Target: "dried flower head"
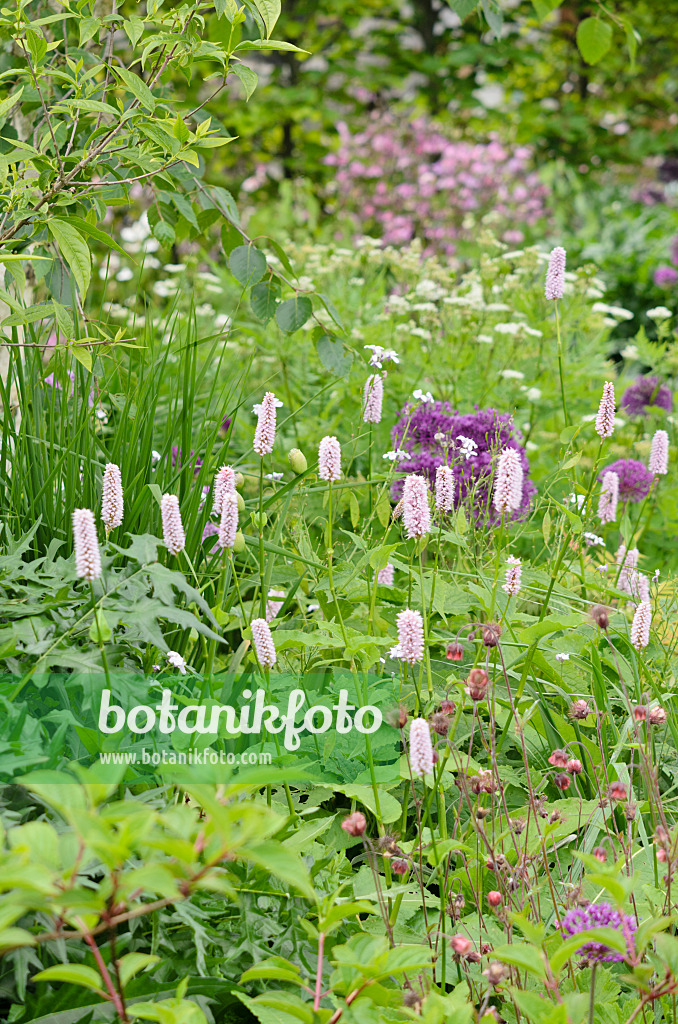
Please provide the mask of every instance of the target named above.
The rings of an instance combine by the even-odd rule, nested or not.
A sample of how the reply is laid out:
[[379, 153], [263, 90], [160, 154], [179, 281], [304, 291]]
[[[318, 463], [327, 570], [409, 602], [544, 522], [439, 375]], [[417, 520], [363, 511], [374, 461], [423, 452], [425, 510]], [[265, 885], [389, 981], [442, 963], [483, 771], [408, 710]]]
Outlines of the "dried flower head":
[[493, 504], [497, 513], [501, 515], [508, 515], [519, 510], [523, 499], [523, 468], [519, 453], [513, 448], [506, 448], [499, 455], [494, 485]]
[[103, 488], [101, 517], [104, 523], [107, 537], [111, 531], [122, 523], [124, 514], [124, 505], [121, 472], [118, 466], [112, 463], [107, 463], [103, 475]]
[[448, 734], [450, 726], [450, 720], [448, 715], [441, 712], [439, 712], [432, 715], [429, 721], [430, 728], [433, 733], [441, 736], [445, 736]]
[[598, 516], [602, 524], [607, 524], [615, 521], [617, 513], [617, 508], [619, 496], [619, 477], [614, 471], [608, 471], [603, 474], [601, 490], [598, 507]]
[[649, 717], [649, 721], [651, 725], [660, 725], [665, 723], [667, 719], [667, 713], [665, 709], [661, 707], [655, 707], [650, 710]]
[[648, 466], [649, 472], [655, 476], [668, 474], [669, 441], [668, 434], [665, 430], [657, 430], [653, 436], [652, 440]]
[[271, 668], [276, 664], [277, 658], [276, 652], [269, 625], [264, 618], [258, 618], [251, 621], [251, 629], [253, 642], [257, 659], [262, 668]]
[[446, 465], [439, 465], [436, 471], [435, 494], [435, 508], [442, 513], [449, 513], [453, 507], [455, 482], [453, 473], [450, 467]]
[[412, 774], [422, 777], [432, 772], [434, 763], [429, 725], [424, 718], [416, 718], [411, 722], [409, 738], [409, 751]]
[[364, 387], [363, 408], [363, 421], [366, 423], [377, 424], [381, 421], [382, 415], [383, 393], [383, 378], [381, 374], [373, 374], [368, 377]]
[[566, 251], [562, 246], [557, 246], [551, 252], [549, 256], [545, 285], [545, 297], [549, 300], [556, 300], [563, 298], [565, 283], [566, 255]]
[[409, 539], [425, 537], [431, 530], [431, 513], [429, 503], [429, 494], [426, 482], [423, 477], [412, 474], [406, 477], [405, 482], [402, 501], [403, 509], [403, 519], [406, 535]]
[[606, 381], [603, 387], [603, 391], [598, 410], [595, 422], [595, 429], [601, 438], [608, 438], [612, 436], [614, 432], [615, 422], [615, 412], [616, 408], [614, 384]]
[[254, 451], [262, 458], [273, 451], [276, 433], [277, 405], [274, 393], [266, 391], [259, 410], [253, 445]]
[[521, 590], [522, 572], [522, 568], [521, 559], [511, 555], [507, 558], [507, 567], [505, 578], [505, 582], [501, 588], [510, 596], [517, 596]]
[[76, 575], [80, 578], [91, 582], [101, 576], [101, 562], [94, 515], [90, 509], [75, 509], [72, 519]]
[[588, 717], [591, 713], [591, 709], [587, 701], [583, 699], [578, 699], [571, 704], [568, 710], [569, 717], [574, 720], [582, 720]]
[[400, 659], [412, 665], [422, 660], [424, 652], [424, 635], [423, 620], [420, 612], [410, 609], [406, 609], [397, 615], [396, 620], [398, 632], [398, 646]]
[[318, 472], [321, 479], [327, 482], [335, 482], [341, 479], [341, 448], [336, 436], [324, 436], [319, 444], [318, 457]]

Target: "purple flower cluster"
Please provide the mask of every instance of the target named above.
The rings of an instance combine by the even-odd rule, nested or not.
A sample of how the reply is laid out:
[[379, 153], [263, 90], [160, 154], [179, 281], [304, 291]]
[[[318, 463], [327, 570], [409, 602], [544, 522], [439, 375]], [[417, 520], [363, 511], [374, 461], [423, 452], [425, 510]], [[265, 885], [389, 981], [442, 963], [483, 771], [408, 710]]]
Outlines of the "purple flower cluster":
[[621, 501], [640, 502], [647, 496], [653, 481], [653, 475], [642, 462], [632, 459], [620, 459], [605, 468], [597, 479], [602, 480], [606, 473], [613, 472], [617, 474], [619, 481], [619, 489], [618, 496]]
[[491, 210], [504, 219], [504, 240], [511, 244], [521, 244], [525, 234], [514, 225], [534, 225], [547, 214], [546, 203], [549, 191], [530, 168], [532, 150], [524, 145], [509, 149], [492, 136], [484, 143], [449, 139], [436, 123], [425, 117], [408, 120], [390, 113], [374, 112], [363, 131], [352, 135], [345, 123], [339, 123], [340, 149], [324, 158], [326, 163], [337, 168], [335, 183], [337, 199], [343, 209], [353, 214], [361, 229], [379, 230], [386, 244], [406, 244], [416, 237], [422, 241], [426, 256], [432, 252], [454, 253], [456, 239], [462, 236], [462, 221], [468, 213], [482, 215]]
[[660, 383], [659, 379], [655, 376], [647, 377], [640, 376], [626, 391], [621, 401], [621, 408], [630, 416], [639, 416], [646, 415], [651, 407], [663, 408], [667, 413], [672, 411], [672, 394], [668, 386]]
[[[476, 409], [474, 413], [462, 414], [453, 410], [449, 402], [432, 403], [406, 403], [392, 431], [393, 446], [408, 452], [409, 460], [398, 465], [403, 474], [419, 474], [426, 478], [430, 488], [434, 488], [437, 468], [446, 463], [450, 466], [454, 480], [454, 507], [463, 506], [478, 525], [499, 522], [500, 518], [491, 501], [493, 478], [499, 454], [509, 447], [519, 453], [523, 474], [521, 506], [511, 515], [513, 519], [525, 518], [536, 488], [529, 478], [529, 460], [520, 443], [522, 437], [508, 414], [500, 414], [494, 409]], [[393, 496], [398, 501], [403, 491], [403, 480], [394, 483]]]
[[678, 273], [673, 267], [663, 264], [657, 267], [654, 272], [653, 277], [654, 284], [658, 287], [663, 288], [669, 288], [676, 284], [678, 280]]
[[[634, 948], [633, 936], [637, 927], [635, 918], [622, 914], [608, 902], [597, 904], [590, 904], [584, 908], [579, 907], [568, 911], [561, 922], [563, 939], [594, 928], [605, 927], [619, 931], [625, 939], [629, 956], [633, 956]], [[618, 962], [626, 959], [622, 954], [601, 943], [589, 941], [576, 952], [591, 961], [602, 962]]]

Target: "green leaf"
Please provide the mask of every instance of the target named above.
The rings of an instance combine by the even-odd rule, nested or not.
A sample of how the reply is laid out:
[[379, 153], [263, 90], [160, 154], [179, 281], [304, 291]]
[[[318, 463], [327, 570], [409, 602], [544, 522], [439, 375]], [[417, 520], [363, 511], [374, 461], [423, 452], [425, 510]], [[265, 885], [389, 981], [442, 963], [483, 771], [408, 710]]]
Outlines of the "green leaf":
[[174, 244], [176, 236], [174, 229], [167, 221], [159, 220], [152, 227], [153, 234], [162, 245], [169, 247]]
[[608, 22], [596, 17], [590, 17], [582, 21], [577, 28], [576, 41], [582, 57], [588, 64], [595, 65], [602, 59], [611, 47], [613, 34], [612, 27]]
[[459, 17], [462, 21], [476, 9], [478, 5], [478, 0], [447, 0], [448, 5]]
[[129, 39], [134, 48], [142, 36], [144, 31], [144, 23], [142, 19], [133, 15], [128, 20], [123, 21], [123, 28]]
[[122, 255], [130, 258], [123, 248], [106, 232], [82, 218], [75, 216], [69, 214], [68, 223], [76, 228], [82, 233], [90, 236], [101, 242], [108, 247], [113, 249]]
[[569, 938], [550, 956], [549, 961], [552, 971], [557, 975], [571, 957], [580, 949], [589, 942], [601, 943], [618, 952], [625, 954], [627, 950], [625, 939], [619, 932], [611, 928], [600, 927], [587, 930]]
[[70, 350], [76, 359], [88, 372], [92, 372], [92, 355], [90, 350], [82, 344], [74, 344], [70, 346]]
[[160, 957], [153, 955], [135, 952], [124, 955], [119, 961], [119, 971], [122, 984], [126, 985], [139, 971], [144, 970], [160, 962]]
[[225, 14], [228, 21], [232, 23], [234, 19], [238, 14], [239, 9], [234, 0], [215, 0], [215, 7], [218, 19]]
[[112, 631], [106, 620], [103, 611], [96, 608], [92, 624], [89, 631], [90, 639], [95, 643], [101, 642], [106, 643], [110, 641], [112, 637]]
[[102, 23], [100, 19], [95, 17], [84, 17], [80, 23], [79, 28], [79, 46], [82, 47], [100, 30]]
[[296, 52], [309, 54], [309, 51], [302, 49], [291, 43], [277, 40], [269, 40], [259, 40], [253, 41], [247, 40], [243, 41], [236, 46], [234, 52], [238, 52], [256, 50], [275, 50]]
[[526, 970], [543, 981], [546, 979], [546, 973], [543, 953], [537, 947], [524, 943], [511, 943], [493, 950], [492, 957], [501, 961]]
[[183, 145], [190, 139], [190, 132], [183, 119], [177, 114], [177, 115], [172, 125], [172, 132], [175, 138]]
[[277, 283], [262, 283], [257, 284], [251, 289], [250, 298], [253, 311], [258, 318], [265, 323], [269, 321], [275, 314], [276, 308], [280, 298], [280, 289]]
[[241, 849], [239, 855], [244, 858], [258, 864], [267, 871], [275, 875], [296, 888], [315, 903], [315, 894], [307, 871], [300, 857], [273, 841], [267, 841]]
[[84, 987], [99, 992], [103, 995], [103, 981], [98, 972], [87, 966], [69, 963], [50, 967], [34, 975], [30, 981], [59, 981]]
[[503, 15], [500, 7], [496, 0], [481, 0], [481, 5], [484, 16], [492, 33], [496, 40], [500, 38], [503, 22]]
[[85, 296], [89, 285], [91, 273], [91, 257], [87, 244], [77, 229], [68, 222], [57, 218], [50, 218], [48, 222], [48, 227], [56, 242], [62, 255], [72, 271], [79, 289], [81, 296]]
[[533, 5], [539, 21], [545, 20], [555, 9], [559, 7], [562, 0], [532, 0]]
[[269, 39], [281, 12], [281, 4], [280, 0], [251, 0], [246, 4], [251, 10], [255, 10], [259, 15], [263, 23], [267, 39]]
[[137, 75], [121, 67], [112, 66], [112, 70], [125, 84], [141, 105], [150, 111], [153, 111], [155, 107], [155, 99], [151, 91], [144, 81]]
[[229, 268], [238, 282], [245, 287], [258, 283], [266, 272], [267, 266], [265, 255], [253, 245], [242, 245], [236, 247], [231, 253], [229, 260]]
[[258, 82], [258, 76], [255, 71], [243, 64], [236, 64], [231, 70], [240, 80], [244, 88], [246, 101], [248, 100], [257, 88]]
[[317, 340], [316, 349], [319, 360], [324, 368], [337, 376], [344, 376], [349, 372], [352, 362], [352, 354], [344, 349], [343, 343], [329, 335], [324, 334]]
[[22, 85], [16, 92], [2, 100], [0, 103], [0, 118], [4, 118], [11, 110], [21, 98], [24, 88]]
[[276, 308], [276, 320], [281, 329], [287, 333], [293, 333], [302, 327], [307, 321], [312, 314], [312, 301], [305, 296], [295, 296], [295, 297], [284, 301]]

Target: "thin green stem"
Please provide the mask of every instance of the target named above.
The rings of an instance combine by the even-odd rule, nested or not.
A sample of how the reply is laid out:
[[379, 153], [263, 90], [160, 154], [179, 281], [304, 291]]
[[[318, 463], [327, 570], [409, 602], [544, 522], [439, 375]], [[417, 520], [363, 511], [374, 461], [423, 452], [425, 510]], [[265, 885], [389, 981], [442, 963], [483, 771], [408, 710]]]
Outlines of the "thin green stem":
[[555, 317], [557, 341], [557, 349], [559, 372], [562, 404], [565, 426], [569, 426], [570, 421], [567, 409], [566, 401], [564, 377], [564, 364], [562, 348], [560, 322], [559, 305], [558, 300], [555, 300]]

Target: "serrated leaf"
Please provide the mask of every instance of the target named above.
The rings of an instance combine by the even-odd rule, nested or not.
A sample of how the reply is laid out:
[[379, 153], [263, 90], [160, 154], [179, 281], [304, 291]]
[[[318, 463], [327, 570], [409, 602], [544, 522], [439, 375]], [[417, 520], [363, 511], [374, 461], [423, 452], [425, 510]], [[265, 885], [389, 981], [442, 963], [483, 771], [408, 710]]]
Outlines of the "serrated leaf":
[[152, 226], [152, 231], [154, 236], [159, 242], [167, 247], [173, 246], [176, 237], [174, 229], [167, 221], [160, 220]]
[[261, 280], [267, 269], [266, 259], [263, 253], [253, 245], [241, 245], [233, 249], [229, 258], [229, 268], [238, 282], [245, 287], [255, 284]]
[[293, 333], [302, 327], [307, 321], [312, 314], [312, 302], [305, 296], [296, 296], [281, 303], [276, 310], [276, 319], [281, 329], [287, 333]]
[[323, 335], [317, 340], [316, 350], [321, 363], [325, 369], [339, 376], [347, 375], [352, 363], [352, 355], [345, 350], [342, 342], [328, 335]]
[[602, 59], [611, 47], [613, 32], [610, 23], [596, 17], [591, 17], [583, 20], [578, 26], [576, 36], [577, 45], [583, 59], [590, 65], [595, 65]]
[[58, 218], [50, 218], [48, 222], [48, 227], [56, 242], [62, 255], [72, 271], [79, 289], [81, 296], [85, 296], [89, 285], [91, 273], [91, 257], [87, 244], [76, 228], [69, 223]]

